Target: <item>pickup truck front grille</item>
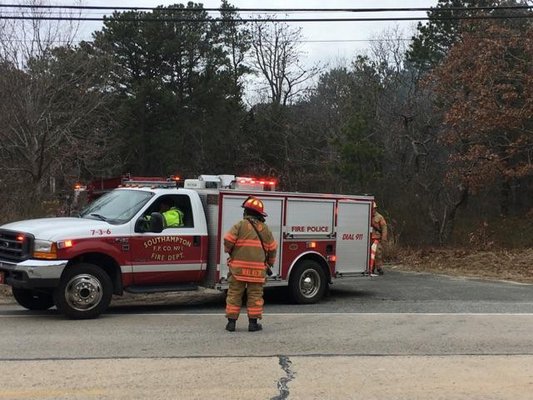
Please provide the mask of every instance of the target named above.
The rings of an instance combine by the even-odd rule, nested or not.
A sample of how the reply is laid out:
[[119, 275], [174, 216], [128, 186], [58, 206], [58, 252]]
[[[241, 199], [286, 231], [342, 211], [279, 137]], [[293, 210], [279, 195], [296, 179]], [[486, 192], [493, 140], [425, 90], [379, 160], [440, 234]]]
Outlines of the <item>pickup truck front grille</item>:
[[19, 262], [30, 258], [33, 244], [33, 235], [23, 233], [14, 231], [0, 229], [0, 260]]

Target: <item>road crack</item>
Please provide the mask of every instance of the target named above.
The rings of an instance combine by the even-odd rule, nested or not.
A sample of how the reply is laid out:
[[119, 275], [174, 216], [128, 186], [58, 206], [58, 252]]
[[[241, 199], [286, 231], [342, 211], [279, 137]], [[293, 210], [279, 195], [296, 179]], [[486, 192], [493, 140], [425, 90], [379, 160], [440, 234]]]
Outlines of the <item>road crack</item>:
[[288, 384], [294, 379], [296, 374], [291, 369], [292, 362], [290, 360], [288, 356], [279, 356], [279, 364], [286, 375], [282, 377], [278, 380], [277, 386], [280, 393], [279, 395], [271, 398], [270, 400], [282, 400], [287, 399], [290, 393], [289, 391]]

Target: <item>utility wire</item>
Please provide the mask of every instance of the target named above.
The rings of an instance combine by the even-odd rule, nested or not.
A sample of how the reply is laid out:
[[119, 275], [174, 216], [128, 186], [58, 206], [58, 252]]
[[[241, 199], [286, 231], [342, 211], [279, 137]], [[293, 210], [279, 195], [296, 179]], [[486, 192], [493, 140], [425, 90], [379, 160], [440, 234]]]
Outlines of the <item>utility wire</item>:
[[[185, 8], [171, 7], [165, 8], [143, 7], [122, 7], [102, 6], [60, 5], [0, 4], [0, 8], [42, 10], [70, 9], [81, 10], [124, 10], [137, 11], [141, 10], [162, 11], [176, 11], [188, 13], [201, 11], [210, 12], [220, 12], [224, 10], [231, 10], [237, 12], [281, 12], [286, 13], [299, 12], [339, 12], [362, 13], [391, 12], [412, 12], [431, 11], [436, 12], [467, 11], [506, 10], [531, 10], [533, 6], [526, 5], [518, 6], [483, 7], [419, 8], [336, 8], [332, 9], [322, 8], [243, 8], [239, 9], [201, 8]], [[120, 16], [116, 19], [128, 22], [199, 22], [296, 22], [361, 22], [394, 21], [447, 20], [505, 19], [514, 19], [531, 18], [533, 14], [513, 15], [451, 15], [431, 17], [427, 16], [413, 17], [374, 17], [352, 18], [283, 18], [261, 17], [231, 18], [191, 18], [174, 17], [154, 18], [144, 16], [140, 18]], [[21, 20], [46, 20], [69, 21], [102, 21], [114, 18], [109, 16], [67, 16], [60, 14], [55, 15], [44, 12], [31, 15], [24, 14], [18, 15], [16, 10], [8, 10], [6, 14], [0, 14], [0, 19]]]
[[[371, 42], [398, 42], [403, 41], [408, 42], [414, 40], [411, 38], [403, 38], [389, 38], [367, 39], [310, 39], [294, 40], [294, 42], [299, 43], [349, 43], [364, 42], [362, 43]], [[7, 39], [8, 42], [35, 43], [41, 42], [37, 39]], [[509, 39], [514, 38], [522, 38], [526, 35], [499, 35], [498, 38], [505, 38]], [[68, 44], [74, 41], [62, 40], [53, 40], [49, 43], [60, 44]], [[476, 36], [476, 38], [482, 40], [489, 39], [493, 39], [493, 37], [485, 36]], [[89, 39], [81, 39], [74, 42], [89, 41]]]
[[432, 7], [414, 8], [410, 7], [386, 8], [202, 8], [196, 7], [190, 8], [168, 7], [132, 7], [98, 6], [64, 5], [44, 5], [14, 4], [0, 4], [0, 8], [19, 8], [42, 9], [67, 9], [90, 10], [133, 10], [154, 11], [158, 10], [187, 12], [208, 11], [220, 11], [251, 12], [258, 12], [267, 13], [272, 12], [276, 13], [299, 12], [351, 12], [356, 13], [379, 12], [424, 12], [431, 11], [436, 12], [459, 11], [507, 10], [527, 10], [533, 8], [533, 6], [524, 5], [516, 6], [471, 7], [456, 7], [438, 8]]
[[[392, 39], [384, 38], [382, 39], [324, 39], [294, 40], [294, 42], [299, 43], [344, 43], [367, 42], [374, 42], [389, 41], [393, 42], [400, 41], [411, 41], [413, 38], [398, 38]], [[8, 39], [7, 41], [11, 42], [30, 43], [37, 43], [41, 42], [37, 39]], [[50, 42], [57, 44], [65, 44], [72, 43], [72, 41], [64, 40], [53, 40]], [[521, 36], [515, 36], [518, 37], [523, 37]], [[82, 41], [87, 41], [86, 39]]]
[[238, 18], [234, 19], [216, 18], [150, 18], [108, 17], [104, 16], [100, 17], [76, 17], [54, 16], [28, 16], [24, 15], [20, 16], [4, 15], [0, 15], [0, 20], [45, 20], [68, 21], [104, 21], [113, 20], [127, 22], [194, 22], [198, 23], [215, 22], [230, 23], [253, 22], [366, 22], [389, 21], [411, 21], [434, 20], [483, 20], [506, 19], [528, 19], [533, 18], [533, 15], [517, 15], [499, 16], [495, 15], [475, 16], [426, 17], [404, 17], [370, 18], [273, 18]]

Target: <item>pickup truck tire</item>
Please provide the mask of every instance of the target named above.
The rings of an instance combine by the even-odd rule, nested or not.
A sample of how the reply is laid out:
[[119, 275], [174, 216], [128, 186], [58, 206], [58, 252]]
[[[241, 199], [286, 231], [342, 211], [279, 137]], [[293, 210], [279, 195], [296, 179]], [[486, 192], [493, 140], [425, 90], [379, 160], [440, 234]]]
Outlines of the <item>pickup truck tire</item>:
[[46, 310], [50, 308], [54, 305], [53, 297], [51, 293], [22, 288], [12, 287], [12, 292], [14, 297], [18, 304], [25, 308], [29, 310]]
[[293, 301], [299, 304], [312, 304], [318, 302], [325, 294], [327, 284], [325, 274], [319, 263], [313, 260], [300, 260], [291, 274], [289, 282], [289, 289], [290, 295]]
[[112, 295], [112, 283], [108, 274], [101, 268], [95, 265], [86, 263], [80, 263], [71, 266], [63, 275], [59, 285], [54, 292], [54, 301], [57, 309], [71, 319], [89, 319], [97, 317], [106, 310], [110, 303]]

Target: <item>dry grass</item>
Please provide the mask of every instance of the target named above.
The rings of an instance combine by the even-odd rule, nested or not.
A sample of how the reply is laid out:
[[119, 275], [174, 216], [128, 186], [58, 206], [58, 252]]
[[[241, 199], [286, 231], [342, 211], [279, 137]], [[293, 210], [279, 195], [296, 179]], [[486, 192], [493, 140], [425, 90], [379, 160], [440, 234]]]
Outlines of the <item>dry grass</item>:
[[533, 248], [525, 249], [501, 250], [486, 251], [459, 249], [442, 249], [402, 250], [398, 252], [395, 264], [399, 264], [398, 269], [422, 272], [431, 272], [455, 276], [475, 277], [505, 280], [528, 283], [533, 283]]
[[1, 304], [7, 300], [11, 301], [12, 296], [10, 287], [6, 285], [0, 285], [0, 304]]

